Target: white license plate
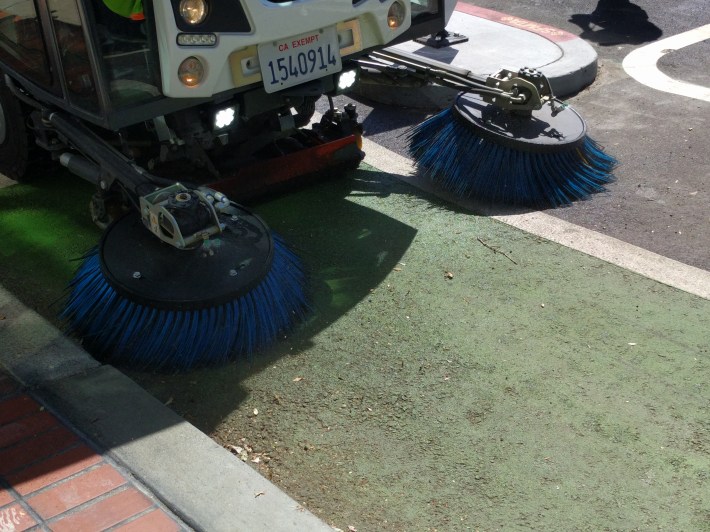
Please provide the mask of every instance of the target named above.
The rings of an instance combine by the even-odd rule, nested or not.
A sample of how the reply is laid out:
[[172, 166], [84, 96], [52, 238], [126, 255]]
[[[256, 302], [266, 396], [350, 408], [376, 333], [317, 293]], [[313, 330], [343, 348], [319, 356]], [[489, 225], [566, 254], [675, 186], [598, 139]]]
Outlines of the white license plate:
[[258, 53], [262, 77], [266, 93], [271, 93], [334, 73], [341, 71], [342, 65], [338, 43], [336, 27], [330, 27], [259, 45]]

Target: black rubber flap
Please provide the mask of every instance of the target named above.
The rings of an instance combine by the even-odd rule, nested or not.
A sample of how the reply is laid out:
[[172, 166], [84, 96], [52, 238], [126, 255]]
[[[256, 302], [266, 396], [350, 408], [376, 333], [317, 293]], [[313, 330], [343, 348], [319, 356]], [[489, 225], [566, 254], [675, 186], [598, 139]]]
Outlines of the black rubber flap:
[[454, 106], [455, 114], [476, 131], [478, 135], [492, 142], [517, 150], [541, 153], [548, 153], [572, 149], [582, 145], [586, 135], [586, 126], [584, 120], [570, 107], [562, 108], [560, 104], [555, 104], [557, 112], [550, 103], [544, 104], [542, 108], [527, 116], [505, 111], [493, 104], [486, 103], [477, 95], [462, 93], [458, 97]]
[[163, 309], [178, 310], [194, 310], [219, 305], [241, 297], [263, 280], [270, 270], [273, 254], [273, 242], [269, 228], [259, 217], [233, 203], [231, 215], [220, 217], [226, 228], [222, 233], [204, 242], [198, 249], [181, 250], [161, 241], [145, 227], [137, 213], [130, 213], [110, 226], [101, 241], [99, 253], [102, 271], [110, 285], [122, 295], [137, 303]]

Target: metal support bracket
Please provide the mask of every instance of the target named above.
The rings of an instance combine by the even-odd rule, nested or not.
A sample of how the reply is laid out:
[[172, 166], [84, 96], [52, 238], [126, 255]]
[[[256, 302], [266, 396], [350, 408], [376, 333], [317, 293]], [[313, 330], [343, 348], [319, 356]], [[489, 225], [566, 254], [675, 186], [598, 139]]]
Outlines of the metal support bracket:
[[453, 32], [450, 32], [445, 29], [435, 34], [431, 34], [431, 35], [414, 39], [417, 42], [426, 46], [432, 47], [437, 49], [451, 46], [457, 44], [468, 42], [469, 38], [465, 35]]
[[229, 200], [223, 194], [204, 187], [200, 189], [189, 189], [177, 182], [176, 184], [160, 189], [139, 198], [141, 217], [145, 226], [161, 240], [179, 249], [191, 249], [201, 244], [212, 236], [222, 232], [224, 225], [219, 221], [218, 211], [229, 205]]
[[398, 77], [389, 79], [391, 85], [411, 86], [410, 78], [447, 87], [463, 92], [480, 95], [486, 101], [506, 111], [528, 113], [541, 108], [545, 103], [554, 99], [550, 83], [542, 73], [534, 69], [523, 68], [516, 72], [503, 68], [497, 73], [486, 78], [477, 75], [468, 70], [443, 63], [413, 54], [390, 48], [384, 50], [371, 52], [368, 56], [357, 61], [365, 72], [370, 71], [385, 73], [397, 69]]

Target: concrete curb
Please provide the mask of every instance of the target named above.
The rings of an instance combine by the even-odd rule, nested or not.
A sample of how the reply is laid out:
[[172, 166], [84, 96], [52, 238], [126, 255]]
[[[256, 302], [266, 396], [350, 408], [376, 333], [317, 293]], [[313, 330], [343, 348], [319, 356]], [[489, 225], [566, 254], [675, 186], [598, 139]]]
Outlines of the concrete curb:
[[[554, 27], [468, 4], [458, 3], [457, 10], [470, 16], [491, 21], [518, 30], [529, 33], [534, 38], [542, 38], [554, 44], [560, 50], [560, 56], [544, 64], [516, 65], [514, 66], [529, 66], [540, 69], [548, 78], [554, 92], [558, 96], [565, 96], [577, 92], [593, 82], [597, 73], [597, 53], [591, 45], [576, 35]], [[501, 47], [510, 46], [506, 38], [500, 45]], [[541, 61], [545, 60], [544, 56], [540, 56]]]
[[541, 69], [550, 81], [554, 94], [560, 97], [567, 96], [578, 92], [594, 82], [598, 71], [597, 60], [597, 55], [593, 48], [585, 41], [581, 39], [570, 41], [558, 44], [564, 53], [563, 58]]
[[25, 306], [0, 285], [0, 365], [23, 385], [34, 388], [34, 393], [63, 416], [77, 429], [133, 474], [174, 513], [195, 529], [215, 531], [332, 531], [331, 527], [303, 508], [277, 487], [147, 393], [130, 379], [111, 366], [101, 365], [38, 314]]

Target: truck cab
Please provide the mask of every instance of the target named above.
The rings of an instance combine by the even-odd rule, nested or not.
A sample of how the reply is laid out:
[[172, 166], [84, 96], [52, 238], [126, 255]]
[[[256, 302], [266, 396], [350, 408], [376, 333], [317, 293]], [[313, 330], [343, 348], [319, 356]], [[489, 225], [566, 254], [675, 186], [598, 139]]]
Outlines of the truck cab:
[[[355, 109], [339, 110], [333, 107], [321, 123], [308, 130], [317, 99], [350, 91], [359, 76], [358, 60], [375, 50], [443, 29], [454, 8], [448, 0], [23, 0], [0, 2], [0, 173], [23, 180], [32, 161], [48, 156], [98, 186], [91, 212], [107, 212], [102, 203], [117, 190], [125, 195], [126, 187], [119, 184], [128, 167], [150, 173], [169, 182], [186, 181], [199, 186], [238, 177], [249, 191], [269, 187], [271, 182], [283, 181], [341, 162], [355, 167], [362, 158]], [[254, 162], [324, 145], [333, 147], [326, 155], [302, 153], [300, 160], [244, 171]], [[131, 9], [126, 14], [116, 7], [129, 4]], [[117, 163], [114, 168], [104, 160], [107, 155]]]
[[285, 102], [338, 91], [339, 79], [353, 68], [348, 63], [371, 50], [436, 31], [444, 26], [447, 13], [442, 0], [198, 0], [142, 1], [143, 17], [135, 19], [119, 15], [109, 8], [110, 0], [21, 0], [0, 3], [0, 68], [30, 97], [107, 128], [115, 130], [204, 103], [234, 101], [245, 116], [253, 116], [280, 106]]

